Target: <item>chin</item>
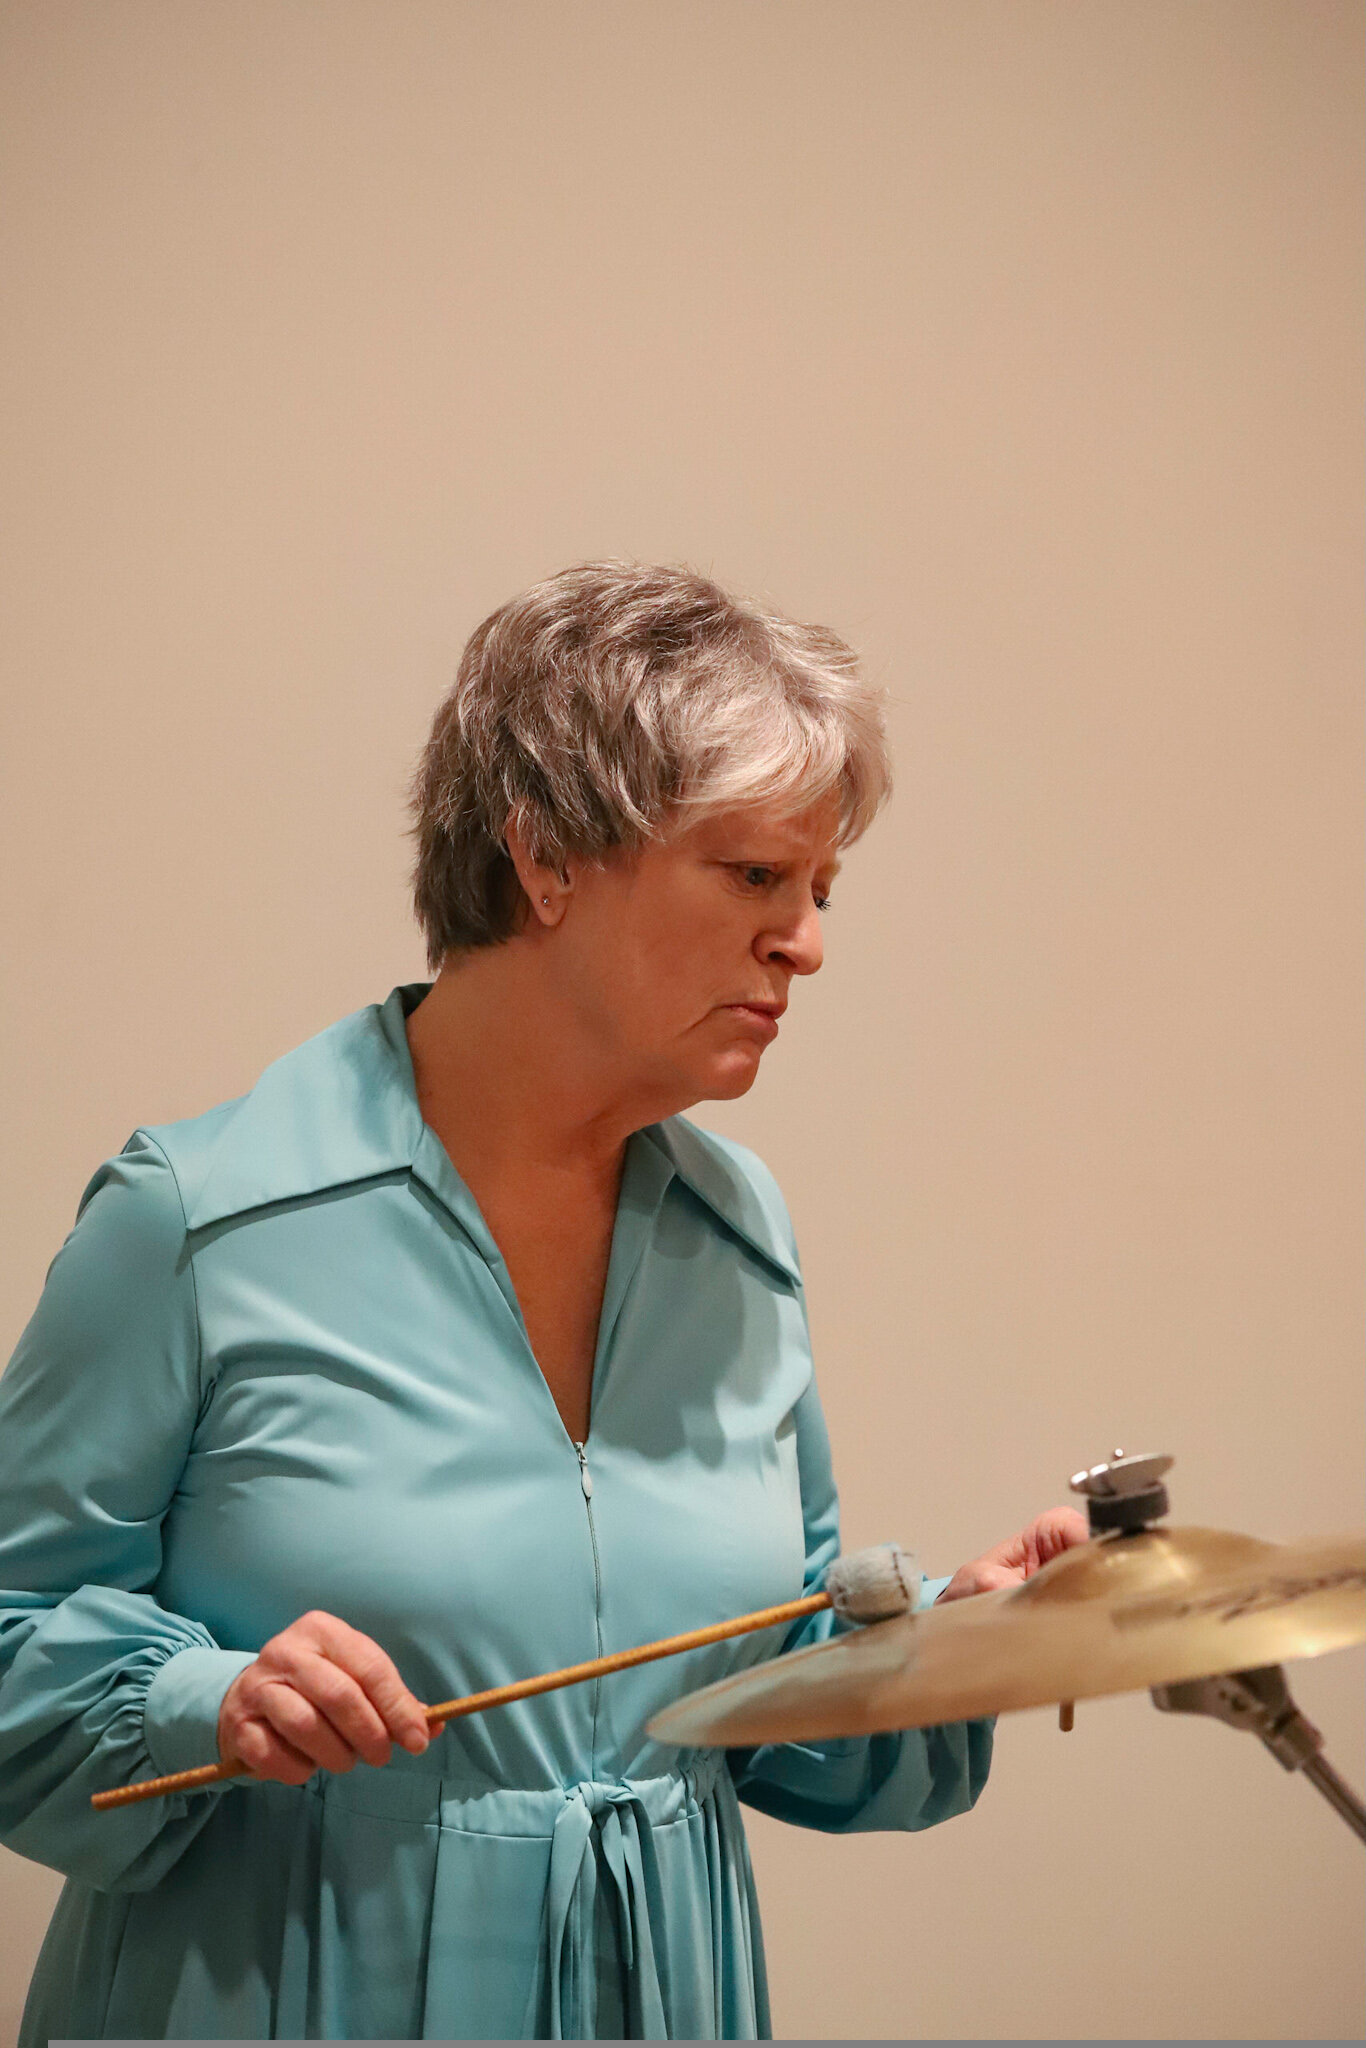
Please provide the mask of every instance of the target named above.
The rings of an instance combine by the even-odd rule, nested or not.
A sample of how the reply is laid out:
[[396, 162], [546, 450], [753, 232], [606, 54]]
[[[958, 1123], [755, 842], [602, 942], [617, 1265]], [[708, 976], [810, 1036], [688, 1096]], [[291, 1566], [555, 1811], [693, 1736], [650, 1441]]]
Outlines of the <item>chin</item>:
[[759, 1064], [757, 1057], [741, 1057], [713, 1070], [700, 1087], [698, 1100], [730, 1100], [742, 1096], [750, 1090], [758, 1076]]

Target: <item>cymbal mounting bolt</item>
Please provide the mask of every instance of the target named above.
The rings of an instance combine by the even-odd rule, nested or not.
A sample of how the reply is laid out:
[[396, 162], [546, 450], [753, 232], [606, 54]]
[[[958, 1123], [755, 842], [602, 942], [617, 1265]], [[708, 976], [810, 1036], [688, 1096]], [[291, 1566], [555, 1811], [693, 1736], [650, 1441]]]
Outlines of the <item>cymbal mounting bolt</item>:
[[1069, 1483], [1072, 1489], [1086, 1497], [1090, 1536], [1137, 1533], [1168, 1513], [1169, 1501], [1162, 1479], [1174, 1461], [1166, 1454], [1127, 1454], [1117, 1447], [1110, 1460], [1073, 1474]]

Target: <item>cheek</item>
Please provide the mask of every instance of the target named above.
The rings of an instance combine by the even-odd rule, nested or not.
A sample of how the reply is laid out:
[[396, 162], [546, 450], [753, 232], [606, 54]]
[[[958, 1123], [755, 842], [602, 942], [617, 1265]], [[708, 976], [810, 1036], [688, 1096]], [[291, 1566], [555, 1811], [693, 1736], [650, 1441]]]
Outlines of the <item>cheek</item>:
[[643, 1050], [660, 1045], [690, 1021], [689, 1008], [696, 1009], [695, 947], [690, 935], [668, 927], [633, 921], [600, 934], [601, 943], [594, 947], [586, 964], [590, 1008], [595, 1013], [596, 1025], [620, 1047]]
[[675, 1009], [704, 1010], [750, 986], [745, 966], [753, 941], [747, 917], [737, 917], [734, 905], [684, 905], [667, 922], [662, 919], [642, 935], [640, 959], [661, 999]]
[[710, 984], [696, 934], [674, 928], [667, 934], [653, 934], [637, 951], [632, 977], [632, 1001], [649, 1037], [667, 1037], [693, 1023], [708, 1005]]
[[602, 903], [587, 941], [585, 965], [592, 983], [595, 1007], [618, 1042], [642, 1047], [664, 1045], [698, 1024], [717, 1004], [753, 989], [751, 963], [757, 928], [754, 910], [719, 888], [711, 875], [685, 878], [675, 886], [627, 888]]

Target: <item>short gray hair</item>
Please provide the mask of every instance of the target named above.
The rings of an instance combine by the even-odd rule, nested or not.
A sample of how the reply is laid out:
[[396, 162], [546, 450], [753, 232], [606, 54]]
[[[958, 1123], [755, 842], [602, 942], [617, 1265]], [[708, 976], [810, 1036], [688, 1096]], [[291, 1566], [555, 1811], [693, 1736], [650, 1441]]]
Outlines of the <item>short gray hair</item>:
[[519, 887], [503, 835], [514, 818], [538, 861], [558, 867], [571, 855], [595, 861], [663, 837], [707, 810], [774, 801], [800, 811], [832, 795], [839, 797], [839, 841], [847, 844], [864, 831], [891, 790], [881, 691], [860, 676], [854, 651], [827, 627], [794, 623], [685, 568], [600, 560], [575, 566], [535, 585], [490, 614], [472, 633], [412, 779], [415, 908], [433, 970], [448, 952], [502, 942], [519, 927]]

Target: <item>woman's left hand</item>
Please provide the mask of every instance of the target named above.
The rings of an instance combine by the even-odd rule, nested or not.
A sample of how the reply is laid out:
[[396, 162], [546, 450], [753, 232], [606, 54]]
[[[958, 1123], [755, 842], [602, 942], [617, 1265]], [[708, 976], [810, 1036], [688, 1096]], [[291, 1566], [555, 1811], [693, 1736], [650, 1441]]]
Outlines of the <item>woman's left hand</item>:
[[1023, 1583], [1044, 1565], [1073, 1546], [1089, 1540], [1087, 1519], [1074, 1508], [1059, 1506], [1044, 1512], [1016, 1535], [960, 1567], [938, 1598], [939, 1602], [962, 1598]]

